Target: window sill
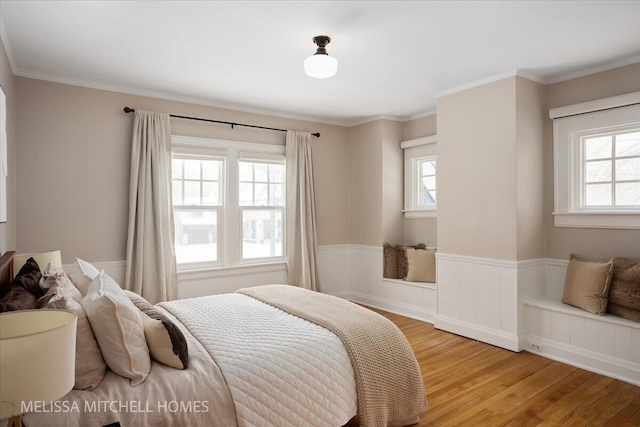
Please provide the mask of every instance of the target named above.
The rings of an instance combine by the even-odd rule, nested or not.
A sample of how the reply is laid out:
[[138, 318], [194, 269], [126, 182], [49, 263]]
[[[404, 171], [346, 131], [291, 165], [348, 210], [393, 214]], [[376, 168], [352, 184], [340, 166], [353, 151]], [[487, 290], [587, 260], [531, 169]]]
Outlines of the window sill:
[[279, 262], [275, 262], [255, 264], [249, 264], [223, 267], [195, 269], [178, 271], [178, 277], [181, 278], [197, 279], [216, 278], [230, 277], [247, 275], [260, 274], [272, 272], [287, 271], [287, 264], [284, 260]]
[[403, 210], [405, 218], [437, 218], [437, 210], [420, 210], [417, 209], [413, 210]]
[[596, 228], [619, 229], [640, 229], [640, 213], [632, 212], [584, 212], [562, 213], [553, 212], [555, 227], [580, 228]]

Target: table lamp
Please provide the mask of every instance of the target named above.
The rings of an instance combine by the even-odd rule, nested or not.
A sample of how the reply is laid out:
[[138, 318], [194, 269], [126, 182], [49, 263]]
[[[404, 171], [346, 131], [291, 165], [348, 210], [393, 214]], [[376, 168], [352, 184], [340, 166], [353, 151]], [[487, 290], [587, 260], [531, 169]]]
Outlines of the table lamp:
[[21, 415], [30, 407], [46, 405], [66, 395], [73, 387], [75, 380], [75, 352], [77, 319], [75, 314], [64, 310], [51, 310], [44, 309], [15, 311], [0, 314], [0, 419], [10, 418], [8, 427], [15, 427], [27, 426]]
[[41, 271], [45, 271], [44, 270], [50, 262], [51, 263], [59, 267], [62, 267], [61, 254], [61, 250], [54, 250], [50, 251], [20, 254], [15, 254], [13, 258], [13, 275], [16, 276], [20, 269], [26, 262], [29, 258], [33, 257], [38, 264]]

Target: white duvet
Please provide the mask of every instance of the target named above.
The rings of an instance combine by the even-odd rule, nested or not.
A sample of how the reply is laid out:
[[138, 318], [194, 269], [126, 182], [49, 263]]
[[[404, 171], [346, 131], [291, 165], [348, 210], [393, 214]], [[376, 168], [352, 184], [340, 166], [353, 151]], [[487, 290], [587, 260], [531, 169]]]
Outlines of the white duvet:
[[122, 427], [170, 426], [211, 427], [256, 426], [342, 426], [355, 415], [357, 410], [355, 381], [350, 359], [338, 337], [328, 330], [244, 295], [228, 294], [175, 301], [160, 304], [161, 309], [180, 327], [188, 341], [190, 357], [189, 369], [182, 371], [173, 369], [153, 361], [150, 376], [138, 386], [132, 387], [130, 381], [108, 370], [105, 378], [99, 387], [92, 391], [73, 390], [57, 403], [58, 412], [51, 412], [57, 408], [26, 414], [26, 421], [32, 427], [45, 426], [98, 427], [119, 421]]
[[244, 295], [231, 294], [168, 302], [160, 305], [179, 319], [206, 348], [222, 371], [232, 396], [239, 426], [342, 426], [357, 413], [355, 381], [350, 359], [339, 338], [328, 330]]

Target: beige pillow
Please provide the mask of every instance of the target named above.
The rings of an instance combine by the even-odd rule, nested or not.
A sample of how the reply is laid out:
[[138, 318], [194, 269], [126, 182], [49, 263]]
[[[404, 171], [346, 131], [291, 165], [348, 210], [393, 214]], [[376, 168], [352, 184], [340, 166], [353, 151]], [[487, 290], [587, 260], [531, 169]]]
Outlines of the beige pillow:
[[83, 307], [80, 302], [82, 297], [79, 291], [66, 276], [63, 272], [54, 268], [49, 264], [41, 281], [41, 286], [47, 290], [46, 294], [38, 300], [38, 308], [69, 310], [77, 315], [76, 349], [75, 356], [75, 389], [82, 389], [93, 390], [101, 383], [105, 375], [106, 366]]
[[74, 285], [78, 288], [84, 297], [87, 293], [88, 289], [94, 278], [98, 276], [101, 273], [93, 265], [76, 257], [76, 262], [71, 267], [68, 273], [69, 277]]
[[606, 263], [590, 262], [581, 261], [572, 254], [566, 275], [564, 289], [562, 300], [563, 303], [575, 306], [594, 314], [603, 315], [606, 313], [609, 289], [613, 273], [613, 259]]
[[107, 365], [116, 373], [131, 380], [132, 387], [141, 383], [149, 376], [151, 363], [140, 312], [123, 292], [119, 285], [106, 274], [100, 273], [91, 283], [86, 296], [82, 299], [82, 303]]
[[176, 369], [186, 369], [188, 366], [188, 347], [186, 339], [180, 329], [166, 316], [141, 296], [125, 289], [124, 293], [140, 311], [142, 318], [145, 334], [151, 357], [159, 362]]
[[405, 280], [415, 282], [427, 282], [436, 283], [436, 265], [435, 258], [436, 250], [431, 250], [406, 248], [407, 266], [407, 275]]

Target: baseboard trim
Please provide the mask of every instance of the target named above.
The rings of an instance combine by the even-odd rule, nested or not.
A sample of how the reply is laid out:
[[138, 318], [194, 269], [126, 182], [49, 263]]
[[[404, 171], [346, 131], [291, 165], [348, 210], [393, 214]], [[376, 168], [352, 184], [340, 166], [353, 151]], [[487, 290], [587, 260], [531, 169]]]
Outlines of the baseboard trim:
[[440, 315], [436, 315], [434, 325], [438, 329], [442, 330], [497, 346], [511, 351], [518, 352], [522, 350], [522, 343], [516, 335], [455, 319]]
[[[532, 353], [576, 367], [610, 377], [638, 386], [640, 386], [640, 365], [626, 361], [595, 353], [585, 349], [526, 334], [526, 350]], [[543, 349], [542, 351], [536, 351], [532, 349], [531, 343], [541, 345]]]
[[426, 309], [422, 307], [399, 302], [373, 296], [357, 292], [340, 293], [345, 295], [342, 297], [350, 300], [350, 301], [368, 306], [421, 321], [433, 324], [434, 322], [435, 311]]

